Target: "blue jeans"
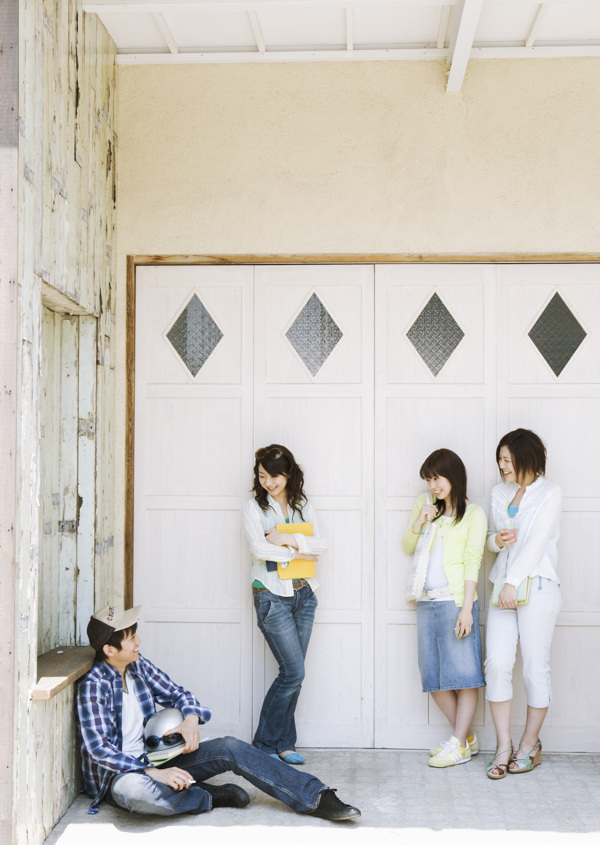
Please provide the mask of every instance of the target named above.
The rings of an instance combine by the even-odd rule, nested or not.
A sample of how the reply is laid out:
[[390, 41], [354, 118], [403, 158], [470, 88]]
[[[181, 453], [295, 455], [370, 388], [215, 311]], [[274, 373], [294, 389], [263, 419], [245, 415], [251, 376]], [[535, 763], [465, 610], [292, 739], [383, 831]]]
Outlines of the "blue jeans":
[[295, 711], [305, 673], [304, 662], [311, 634], [317, 603], [316, 597], [309, 585], [297, 590], [292, 597], [282, 597], [268, 591], [253, 593], [258, 625], [279, 665], [279, 673], [267, 693], [262, 706], [259, 723], [253, 742], [254, 747], [271, 754], [295, 749], [296, 738]]
[[107, 798], [110, 804], [141, 814], [154, 814], [167, 816], [191, 812], [204, 812], [212, 809], [212, 797], [202, 786], [201, 782], [219, 774], [230, 771], [243, 777], [259, 789], [301, 813], [311, 812], [317, 806], [320, 794], [326, 787], [319, 779], [307, 773], [299, 771], [260, 751], [247, 743], [232, 737], [225, 737], [203, 742], [195, 752], [179, 755], [162, 767], [167, 768], [174, 766], [189, 772], [196, 781], [196, 785], [180, 791], [175, 791], [166, 785], [158, 783], [144, 773], [132, 772], [118, 775], [113, 779]]

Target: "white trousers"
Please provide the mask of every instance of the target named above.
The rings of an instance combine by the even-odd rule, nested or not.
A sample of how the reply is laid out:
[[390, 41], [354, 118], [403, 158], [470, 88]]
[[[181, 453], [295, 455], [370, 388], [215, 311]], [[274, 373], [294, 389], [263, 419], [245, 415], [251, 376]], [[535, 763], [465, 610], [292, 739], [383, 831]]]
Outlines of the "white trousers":
[[487, 700], [495, 702], [513, 699], [512, 676], [516, 655], [517, 644], [520, 640], [524, 682], [528, 706], [539, 708], [548, 707], [551, 701], [550, 653], [552, 638], [561, 603], [560, 587], [556, 582], [536, 576], [532, 579], [529, 602], [514, 609], [505, 609], [490, 605], [488, 610], [487, 623], [485, 671]]

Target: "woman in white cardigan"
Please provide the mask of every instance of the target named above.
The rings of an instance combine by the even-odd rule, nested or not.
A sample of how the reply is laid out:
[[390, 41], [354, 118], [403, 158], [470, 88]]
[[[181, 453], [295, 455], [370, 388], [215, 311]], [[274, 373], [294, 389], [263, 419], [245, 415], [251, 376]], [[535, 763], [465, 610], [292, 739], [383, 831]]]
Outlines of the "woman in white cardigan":
[[[311, 635], [317, 603], [315, 592], [319, 582], [313, 577], [284, 578], [278, 572], [278, 563], [286, 568], [293, 559], [318, 561], [318, 555], [327, 550], [327, 543], [320, 530], [316, 514], [304, 492], [304, 474], [290, 450], [276, 443], [255, 452], [253, 497], [246, 505], [244, 512], [244, 526], [252, 554], [251, 582], [258, 625], [279, 665], [279, 673], [268, 690], [262, 706], [259, 722], [253, 741], [255, 747], [290, 764], [304, 764], [305, 758], [296, 751], [295, 712], [305, 673], [305, 659]], [[301, 532], [287, 533], [277, 530], [277, 526], [288, 523], [312, 523], [312, 535], [306, 536]]]
[[[561, 504], [561, 489], [545, 479], [546, 449], [540, 438], [533, 431], [518, 429], [504, 436], [497, 445], [496, 458], [503, 481], [492, 490], [487, 547], [498, 556], [490, 575], [490, 581], [504, 581], [496, 605], [490, 604], [487, 621], [487, 656], [485, 662], [486, 692], [497, 734], [496, 755], [487, 768], [488, 778], [499, 779], [512, 774], [530, 771], [541, 762], [541, 745], [539, 734], [551, 700], [550, 651], [553, 632], [561, 604], [560, 585], [556, 570]], [[526, 724], [516, 753], [511, 739], [512, 677], [518, 643], [520, 643], [527, 703]], [[528, 603], [518, 603], [518, 587], [527, 578], [531, 579]]]

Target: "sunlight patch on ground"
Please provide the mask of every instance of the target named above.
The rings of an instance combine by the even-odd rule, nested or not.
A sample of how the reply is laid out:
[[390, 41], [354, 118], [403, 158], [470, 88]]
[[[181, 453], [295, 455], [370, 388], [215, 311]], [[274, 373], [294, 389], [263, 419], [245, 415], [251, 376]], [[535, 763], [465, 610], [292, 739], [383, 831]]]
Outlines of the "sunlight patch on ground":
[[[315, 819], [314, 828], [308, 831], [306, 826], [295, 828], [287, 826], [248, 826], [238, 824], [227, 827], [202, 824], [177, 824], [176, 831], [178, 845], [198, 845], [200, 835], [206, 843], [218, 841], [220, 845], [247, 845], [249, 838], [264, 845], [280, 845], [283, 837], [288, 845], [306, 845], [307, 833], [311, 836], [311, 845], [365, 845], [375, 843], [397, 845], [400, 838], [409, 845], [417, 842], [422, 845], [460, 840], [462, 845], [506, 845], [507, 831], [460, 830], [456, 829], [435, 831], [427, 828], [373, 828], [359, 822], [349, 825], [336, 825]], [[165, 828], [160, 824], [155, 830], [139, 830], [133, 817], [119, 828], [112, 824], [70, 824], [58, 835], [54, 834], [46, 843], [54, 845], [105, 845], [109, 842], [113, 845], [165, 845]], [[533, 831], [510, 831], [511, 845], [566, 845], [566, 841], [580, 845], [598, 841], [598, 834], [588, 833]], [[175, 828], [169, 823], [169, 837], [175, 835]]]

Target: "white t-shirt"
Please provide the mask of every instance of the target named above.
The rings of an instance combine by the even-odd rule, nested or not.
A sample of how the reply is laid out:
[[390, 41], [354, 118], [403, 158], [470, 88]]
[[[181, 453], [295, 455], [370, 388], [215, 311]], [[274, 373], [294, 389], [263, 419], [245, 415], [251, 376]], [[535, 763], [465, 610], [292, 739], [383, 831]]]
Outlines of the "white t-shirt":
[[122, 752], [137, 758], [145, 752], [143, 731], [144, 725], [144, 720], [142, 710], [134, 690], [134, 686], [131, 678], [126, 671], [126, 679], [128, 692], [123, 691], [122, 727], [123, 743]]
[[[441, 532], [438, 530], [433, 546], [430, 552], [428, 565], [424, 587], [424, 591], [443, 589], [448, 587], [448, 581], [443, 566], [443, 544]], [[453, 519], [453, 517], [441, 516], [439, 522], [446, 522]], [[451, 594], [435, 600], [452, 600], [453, 596]], [[425, 597], [421, 598], [425, 600], [429, 600]]]

